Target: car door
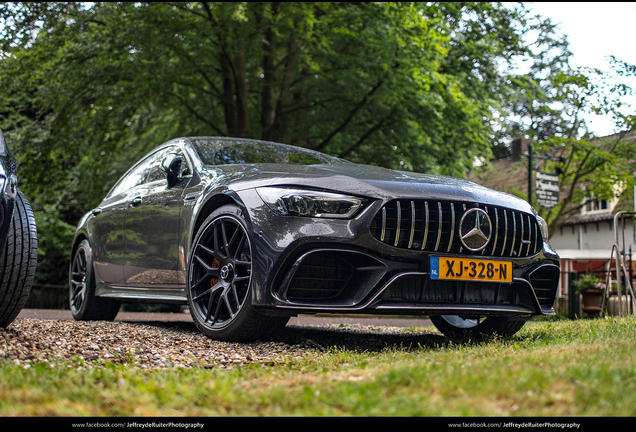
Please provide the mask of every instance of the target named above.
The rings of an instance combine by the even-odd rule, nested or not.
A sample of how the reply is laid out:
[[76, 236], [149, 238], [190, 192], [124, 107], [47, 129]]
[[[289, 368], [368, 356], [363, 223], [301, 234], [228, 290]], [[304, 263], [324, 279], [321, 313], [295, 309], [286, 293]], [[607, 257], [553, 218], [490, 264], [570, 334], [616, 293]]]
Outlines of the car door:
[[158, 151], [149, 157], [148, 174], [144, 182], [132, 189], [129, 195], [129, 204], [126, 214], [124, 274], [128, 288], [148, 288], [158, 290], [173, 290], [178, 283], [179, 263], [179, 226], [183, 192], [190, 178], [187, 174], [177, 176], [172, 183], [167, 178], [163, 165], [166, 160], [174, 158], [176, 154], [184, 160], [184, 154], [178, 146], [169, 146]]
[[144, 182], [148, 171], [148, 161], [142, 161], [129, 170], [117, 183], [98, 208], [94, 209], [92, 217], [89, 223], [90, 241], [93, 252], [93, 260], [97, 286], [99, 287], [105, 284], [109, 286], [121, 286], [125, 284], [124, 268], [125, 252], [125, 229], [126, 213], [130, 204], [130, 191]]

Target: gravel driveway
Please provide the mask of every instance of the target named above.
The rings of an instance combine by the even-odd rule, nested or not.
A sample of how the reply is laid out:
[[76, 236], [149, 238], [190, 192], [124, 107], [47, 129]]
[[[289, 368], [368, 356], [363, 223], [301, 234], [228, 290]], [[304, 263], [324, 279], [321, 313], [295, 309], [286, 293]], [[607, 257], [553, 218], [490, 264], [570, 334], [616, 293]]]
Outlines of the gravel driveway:
[[[120, 313], [116, 322], [79, 322], [69, 319], [68, 311], [56, 311], [24, 310], [8, 328], [0, 330], [0, 361], [10, 361], [28, 368], [32, 362], [66, 366], [95, 367], [109, 362], [132, 365], [147, 369], [175, 367], [197, 367], [222, 368], [245, 363], [277, 363], [300, 357], [316, 355], [333, 346], [360, 351], [376, 352], [390, 346], [400, 346], [410, 350], [424, 346], [434, 347], [449, 342], [424, 320], [372, 321], [370, 325], [360, 318], [339, 318], [337, 324], [327, 318], [309, 317], [294, 319], [275, 339], [266, 342], [236, 343], [214, 341], [202, 335], [196, 328], [187, 314], [140, 314]], [[413, 326], [404, 327], [409, 321]]]

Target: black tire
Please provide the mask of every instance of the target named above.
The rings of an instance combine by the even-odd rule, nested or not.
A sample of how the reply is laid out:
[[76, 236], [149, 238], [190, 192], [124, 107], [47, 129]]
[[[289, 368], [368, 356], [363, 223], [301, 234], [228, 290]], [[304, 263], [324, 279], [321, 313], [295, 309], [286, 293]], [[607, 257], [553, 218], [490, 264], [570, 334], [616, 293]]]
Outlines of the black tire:
[[252, 248], [246, 222], [241, 210], [233, 205], [226, 205], [214, 211], [202, 224], [194, 240], [188, 270], [188, 299], [191, 316], [198, 329], [210, 339], [242, 342], [269, 338], [276, 332], [285, 326], [290, 317], [274, 317], [265, 315], [254, 310], [251, 300], [252, 296]]
[[0, 252], [0, 327], [7, 327], [18, 315], [26, 303], [28, 297], [32, 287], [37, 261], [37, 233], [35, 219], [30, 205], [23, 193], [18, 190], [12, 219], [4, 247]]
[[101, 298], [95, 295], [95, 280], [92, 259], [92, 252], [88, 240], [84, 239], [77, 248], [72, 258], [69, 279], [69, 300], [71, 312], [74, 319], [80, 321], [93, 321], [98, 320], [109, 321], [113, 321], [117, 315], [121, 304], [113, 299]]
[[472, 341], [477, 342], [486, 340], [497, 336], [505, 338], [510, 337], [519, 331], [525, 323], [525, 320], [521, 320], [502, 317], [487, 317], [483, 319], [467, 319], [454, 315], [441, 315], [429, 317], [437, 329], [454, 342], [463, 343]]

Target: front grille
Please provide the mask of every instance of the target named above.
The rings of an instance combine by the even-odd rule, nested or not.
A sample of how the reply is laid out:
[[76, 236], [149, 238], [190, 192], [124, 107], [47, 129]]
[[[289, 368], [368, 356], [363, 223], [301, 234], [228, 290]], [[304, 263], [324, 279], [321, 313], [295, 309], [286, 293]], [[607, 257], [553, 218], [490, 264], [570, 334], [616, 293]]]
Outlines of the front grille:
[[[482, 204], [432, 200], [401, 200], [391, 200], [378, 211], [372, 222], [370, 230], [372, 236], [385, 244], [398, 248], [430, 252], [493, 256], [494, 257], [525, 257], [534, 255], [541, 250], [542, 240], [538, 223], [533, 215], [496, 206], [487, 206]], [[492, 232], [488, 244], [480, 252], [472, 252], [463, 246], [459, 234], [459, 225], [465, 211], [472, 208], [480, 208], [488, 214], [492, 225]]]

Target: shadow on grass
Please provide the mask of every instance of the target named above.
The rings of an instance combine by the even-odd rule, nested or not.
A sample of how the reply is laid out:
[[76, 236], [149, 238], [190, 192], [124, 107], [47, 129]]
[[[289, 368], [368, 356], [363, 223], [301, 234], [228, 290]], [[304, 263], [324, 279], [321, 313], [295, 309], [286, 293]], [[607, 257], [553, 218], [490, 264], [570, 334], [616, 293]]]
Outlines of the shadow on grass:
[[[319, 350], [342, 349], [360, 352], [378, 352], [391, 348], [407, 350], [438, 349], [449, 345], [449, 339], [441, 335], [425, 330], [412, 330], [393, 328], [387, 331], [380, 326], [366, 326], [362, 327], [342, 326], [310, 326], [288, 325], [271, 339], [272, 342], [282, 343], [293, 346], [300, 345]], [[192, 322], [129, 322], [133, 324], [140, 324], [178, 331], [198, 333], [203, 337]]]
[[277, 336], [276, 340], [290, 345], [303, 344], [324, 349], [338, 348], [361, 352], [379, 352], [388, 348], [398, 348], [408, 350], [418, 350], [423, 348], [434, 349], [446, 346], [450, 343], [446, 337], [425, 331], [417, 331], [397, 330], [389, 332], [380, 332], [377, 327], [358, 329], [352, 329], [348, 327], [335, 327], [331, 328], [303, 326], [288, 326]]

